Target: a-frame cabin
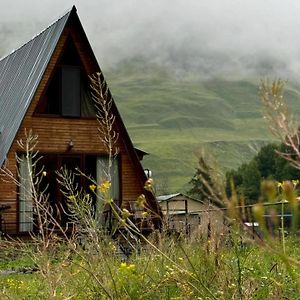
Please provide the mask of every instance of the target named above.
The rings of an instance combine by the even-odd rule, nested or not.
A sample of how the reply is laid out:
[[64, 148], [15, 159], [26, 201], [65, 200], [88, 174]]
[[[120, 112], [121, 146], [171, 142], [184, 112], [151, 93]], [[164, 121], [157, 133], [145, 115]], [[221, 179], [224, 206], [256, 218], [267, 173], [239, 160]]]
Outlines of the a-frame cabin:
[[[58, 206], [62, 204], [64, 200], [56, 179], [55, 171], [64, 166], [71, 169], [78, 166], [82, 171], [97, 177], [101, 172], [101, 163], [107, 159], [107, 153], [104, 145], [97, 135], [98, 123], [95, 116], [95, 110], [89, 91], [89, 81], [88, 76], [101, 71], [78, 17], [75, 6], [71, 10], [27, 43], [0, 61], [0, 166], [5, 166], [10, 170], [15, 178], [21, 177], [22, 169], [16, 158], [16, 154], [23, 155], [17, 140], [24, 139], [25, 131], [31, 130], [38, 138], [37, 149], [42, 156], [45, 179], [48, 185], [49, 200]], [[112, 188], [114, 200], [120, 206], [130, 210], [139, 195], [145, 193], [147, 205], [155, 214], [159, 214], [159, 207], [154, 197], [144, 189], [144, 184], [147, 179], [138, 157], [114, 102], [111, 109], [115, 118], [114, 129], [119, 135], [116, 146], [119, 150], [116, 161]], [[33, 230], [33, 208], [23, 196], [17, 185], [12, 181], [0, 181], [0, 231], [10, 234], [19, 234]], [[84, 186], [86, 180], [80, 177], [79, 183]], [[63, 216], [60, 222], [66, 222]]]

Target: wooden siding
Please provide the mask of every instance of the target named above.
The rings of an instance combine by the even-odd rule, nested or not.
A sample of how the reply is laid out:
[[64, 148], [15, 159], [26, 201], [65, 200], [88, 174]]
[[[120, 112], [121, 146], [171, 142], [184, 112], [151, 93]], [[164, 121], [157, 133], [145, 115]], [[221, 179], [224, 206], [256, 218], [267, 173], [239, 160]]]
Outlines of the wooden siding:
[[[92, 154], [101, 154], [105, 153], [105, 149], [98, 136], [98, 124], [96, 119], [81, 119], [57, 117], [35, 116], [34, 112], [37, 105], [44, 92], [48, 82], [57, 63], [62, 53], [69, 35], [72, 37], [77, 48], [87, 75], [99, 71], [97, 64], [89, 46], [86, 42], [85, 34], [77, 34], [82, 30], [77, 27], [81, 25], [72, 18], [67, 25], [59, 41], [54, 53], [37, 90], [32, 102], [20, 127], [13, 144], [7, 156], [6, 166], [11, 170], [15, 178], [17, 178], [16, 163], [15, 153], [21, 151], [16, 141], [24, 137], [25, 128], [27, 130], [32, 129], [34, 135], [38, 135], [38, 149], [41, 153]], [[117, 144], [120, 153], [121, 169], [121, 177], [122, 205], [128, 207], [128, 202], [133, 201], [143, 192], [143, 179], [140, 175], [140, 170], [136, 170], [136, 164], [131, 163], [135, 158], [130, 157], [126, 143], [120, 134]], [[9, 233], [18, 233], [18, 205], [17, 188], [16, 183], [0, 181], [0, 204], [7, 204], [11, 206], [3, 215], [3, 229]], [[115, 129], [118, 132], [122, 126], [116, 118]], [[68, 144], [71, 139], [75, 146], [70, 150], [68, 150]]]

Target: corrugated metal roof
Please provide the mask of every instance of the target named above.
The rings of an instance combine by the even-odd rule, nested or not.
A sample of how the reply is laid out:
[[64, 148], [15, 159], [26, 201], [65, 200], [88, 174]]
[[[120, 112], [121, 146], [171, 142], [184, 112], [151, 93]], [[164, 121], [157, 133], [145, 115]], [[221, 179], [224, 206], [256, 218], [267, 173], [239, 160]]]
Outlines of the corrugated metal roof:
[[183, 195], [180, 193], [176, 193], [174, 194], [164, 195], [158, 196], [156, 197], [158, 201], [158, 202], [165, 201], [171, 199], [180, 195]]
[[182, 193], [177, 193], [173, 194], [157, 196], [156, 198], [158, 202], [161, 202], [170, 200], [179, 196], [182, 196], [186, 198], [186, 199], [190, 199], [198, 202], [203, 203], [203, 201], [194, 198], [189, 196]]
[[67, 21], [72, 11], [77, 11], [74, 6], [70, 11], [53, 23], [38, 35], [18, 49], [0, 61], [0, 167], [4, 162], [18, 130], [30, 104], [51, 57], [59, 39]]

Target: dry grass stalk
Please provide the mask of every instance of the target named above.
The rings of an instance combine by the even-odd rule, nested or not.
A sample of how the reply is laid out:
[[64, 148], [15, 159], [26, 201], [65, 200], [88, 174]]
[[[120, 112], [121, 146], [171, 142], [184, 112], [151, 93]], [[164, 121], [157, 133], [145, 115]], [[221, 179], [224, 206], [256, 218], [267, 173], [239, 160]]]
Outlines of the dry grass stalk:
[[264, 116], [271, 132], [274, 136], [282, 141], [291, 151], [285, 152], [276, 151], [278, 154], [291, 163], [292, 166], [300, 170], [300, 149], [299, 128], [299, 124], [290, 113], [288, 107], [287, 102], [284, 96], [284, 89], [286, 82], [282, 80], [275, 80], [271, 83], [267, 80], [261, 82], [259, 89], [259, 95], [264, 108]]

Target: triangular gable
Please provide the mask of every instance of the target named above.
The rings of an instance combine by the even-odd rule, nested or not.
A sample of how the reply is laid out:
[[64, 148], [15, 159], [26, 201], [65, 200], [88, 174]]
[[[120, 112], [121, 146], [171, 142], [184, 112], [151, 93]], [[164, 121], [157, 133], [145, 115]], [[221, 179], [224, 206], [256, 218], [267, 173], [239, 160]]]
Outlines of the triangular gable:
[[55, 48], [68, 19], [75, 7], [30, 41], [0, 61], [0, 166], [2, 166], [28, 108], [31, 102]]

